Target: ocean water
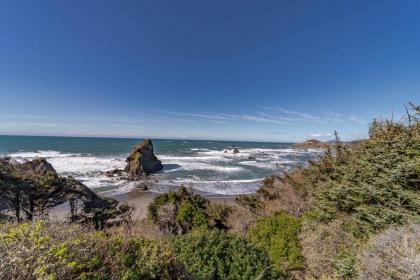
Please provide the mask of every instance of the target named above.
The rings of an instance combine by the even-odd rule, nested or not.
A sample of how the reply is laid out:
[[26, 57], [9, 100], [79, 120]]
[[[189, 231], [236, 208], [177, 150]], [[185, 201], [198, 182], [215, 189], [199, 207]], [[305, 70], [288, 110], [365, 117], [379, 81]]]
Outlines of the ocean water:
[[[274, 143], [186, 140], [170, 140], [158, 139], [153, 141], [155, 154], [162, 162], [164, 168], [161, 172], [151, 175], [150, 191], [163, 192], [174, 189], [182, 185], [192, 188], [204, 194], [234, 195], [255, 192], [261, 185], [262, 180], [267, 176], [291, 169], [302, 164], [318, 156], [323, 151], [310, 149], [309, 150], [293, 148], [291, 143]], [[64, 137], [10, 136], [0, 136], [0, 155], [12, 156], [19, 161], [29, 160], [38, 157], [45, 157], [61, 175], [72, 175], [97, 192], [114, 194], [127, 192], [136, 186], [137, 182], [129, 182], [116, 178], [108, 178], [102, 172], [118, 168], [123, 169], [125, 165], [125, 160], [134, 145], [142, 139]], [[238, 154], [233, 154], [233, 147], [240, 149]]]

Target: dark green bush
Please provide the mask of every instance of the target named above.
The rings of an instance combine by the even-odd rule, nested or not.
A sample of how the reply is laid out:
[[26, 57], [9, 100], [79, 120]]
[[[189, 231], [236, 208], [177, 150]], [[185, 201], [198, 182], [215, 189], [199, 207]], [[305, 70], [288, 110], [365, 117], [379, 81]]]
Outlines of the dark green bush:
[[300, 176], [296, 179], [286, 173], [286, 179], [297, 189], [304, 189], [310, 199], [309, 207], [319, 212], [319, 221], [325, 223], [343, 215], [350, 215], [359, 225], [359, 237], [368, 238], [370, 234], [381, 230], [393, 224], [402, 224], [420, 215], [420, 124], [417, 120], [412, 122], [410, 126], [390, 121], [376, 121], [371, 125], [369, 139], [350, 145], [338, 143], [333, 146], [317, 161], [312, 161], [308, 167], [300, 170]]
[[253, 279], [285, 279], [283, 275], [278, 272], [265, 251], [244, 238], [218, 230], [211, 230], [211, 231], [200, 229], [181, 236], [175, 237], [172, 241], [172, 246], [177, 256], [178, 261], [183, 263], [188, 273], [199, 279], [224, 279], [228, 280]]
[[285, 212], [277, 212], [260, 220], [250, 229], [249, 234], [250, 240], [256, 244], [266, 249], [274, 262], [283, 270], [294, 270], [303, 268], [303, 260], [298, 235], [300, 227], [300, 223], [299, 219]]
[[201, 227], [206, 228], [210, 228], [214, 227], [219, 228], [226, 228], [225, 221], [230, 211], [229, 207], [221, 205], [211, 205], [208, 199], [188, 191], [185, 187], [181, 186], [179, 190], [175, 192], [170, 192], [157, 196], [148, 207], [148, 217], [164, 232], [168, 233], [183, 234], [195, 228]]
[[235, 202], [239, 205], [247, 209], [253, 213], [255, 214], [259, 213], [263, 209], [264, 205], [262, 201], [260, 200], [258, 196], [254, 195], [240, 195], [235, 198]]
[[155, 240], [133, 239], [126, 241], [117, 238], [112, 245], [112, 250], [110, 250], [110, 256], [115, 254], [117, 258], [115, 258], [112, 262], [115, 271], [111, 272], [116, 278], [125, 280], [148, 279], [177, 279], [178, 274], [181, 266], [176, 264], [174, 255], [168, 246], [163, 242]]
[[306, 270], [312, 277], [319, 278], [326, 275], [334, 275], [340, 279], [351, 279], [357, 276], [356, 270], [357, 264], [356, 256], [358, 252], [364, 245], [367, 239], [392, 225], [404, 224], [414, 220], [418, 220], [420, 216], [420, 123], [415, 115], [410, 116], [410, 122], [376, 121], [371, 124], [369, 131], [369, 139], [350, 144], [337, 143], [333, 146], [317, 161], [311, 162], [308, 167], [299, 169], [299, 176], [293, 176], [286, 174], [285, 178], [293, 187], [304, 191], [308, 197], [310, 211], [303, 216], [303, 226], [300, 234], [306, 265]]
[[375, 127], [371, 129], [371, 138], [357, 145], [351, 149], [346, 160], [335, 165], [333, 174], [324, 182], [320, 182], [315, 204], [318, 208], [332, 216], [337, 212], [343, 212], [352, 215], [364, 229], [367, 234], [383, 229], [392, 224], [404, 224], [410, 219], [420, 215], [420, 135], [419, 126], [409, 127], [402, 124], [391, 122], [376, 122]]

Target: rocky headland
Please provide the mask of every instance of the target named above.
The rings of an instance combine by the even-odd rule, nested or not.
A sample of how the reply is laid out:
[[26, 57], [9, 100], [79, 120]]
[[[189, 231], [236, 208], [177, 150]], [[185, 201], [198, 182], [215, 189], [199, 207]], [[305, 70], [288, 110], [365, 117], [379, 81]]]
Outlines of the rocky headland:
[[309, 149], [325, 149], [331, 146], [331, 144], [326, 142], [324, 142], [314, 139], [310, 139], [302, 143], [295, 144], [292, 146], [296, 148]]

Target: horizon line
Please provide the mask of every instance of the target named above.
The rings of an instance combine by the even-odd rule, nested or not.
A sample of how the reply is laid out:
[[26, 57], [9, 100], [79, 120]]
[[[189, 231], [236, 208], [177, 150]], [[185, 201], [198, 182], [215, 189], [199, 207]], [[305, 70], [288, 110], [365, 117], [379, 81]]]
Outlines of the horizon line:
[[9, 137], [49, 137], [72, 138], [90, 138], [113, 139], [135, 139], [168, 140], [192, 141], [208, 141], [231, 142], [243, 142], [264, 143], [268, 143], [291, 144], [299, 143], [300, 142], [286, 141], [279, 141], [261, 140], [257, 140], [223, 139], [199, 138], [193, 139], [195, 138], [170, 137], [148, 136], [149, 137], [143, 136], [136, 137], [132, 136], [103, 136], [105, 135], [100, 136], [78, 135], [39, 135], [17, 134], [1, 134], [0, 132], [0, 137], [4, 136]]

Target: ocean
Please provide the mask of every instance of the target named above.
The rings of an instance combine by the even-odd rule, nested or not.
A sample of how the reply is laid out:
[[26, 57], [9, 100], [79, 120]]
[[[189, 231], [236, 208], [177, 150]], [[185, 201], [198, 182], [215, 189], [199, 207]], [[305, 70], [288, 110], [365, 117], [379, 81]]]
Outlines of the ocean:
[[[306, 163], [319, 155], [323, 151], [311, 149], [296, 149], [289, 143], [234, 142], [229, 141], [181, 140], [157, 139], [153, 141], [155, 155], [161, 160], [164, 167], [162, 171], [152, 175], [150, 190], [154, 192], [163, 192], [175, 189], [181, 185], [192, 188], [205, 195], [232, 195], [253, 193], [260, 187], [263, 179], [267, 176], [280, 173]], [[80, 180], [90, 188], [99, 193], [114, 195], [127, 192], [134, 188], [138, 182], [130, 182], [116, 178], [109, 178], [102, 173], [117, 168], [123, 169], [125, 165], [125, 160], [131, 151], [132, 147], [143, 139], [103, 138], [24, 136], [0, 136], [0, 155], [13, 157], [19, 161], [29, 160], [38, 157], [44, 157], [50, 162], [60, 175], [70, 175]], [[233, 154], [233, 148], [238, 148], [239, 154]]]

